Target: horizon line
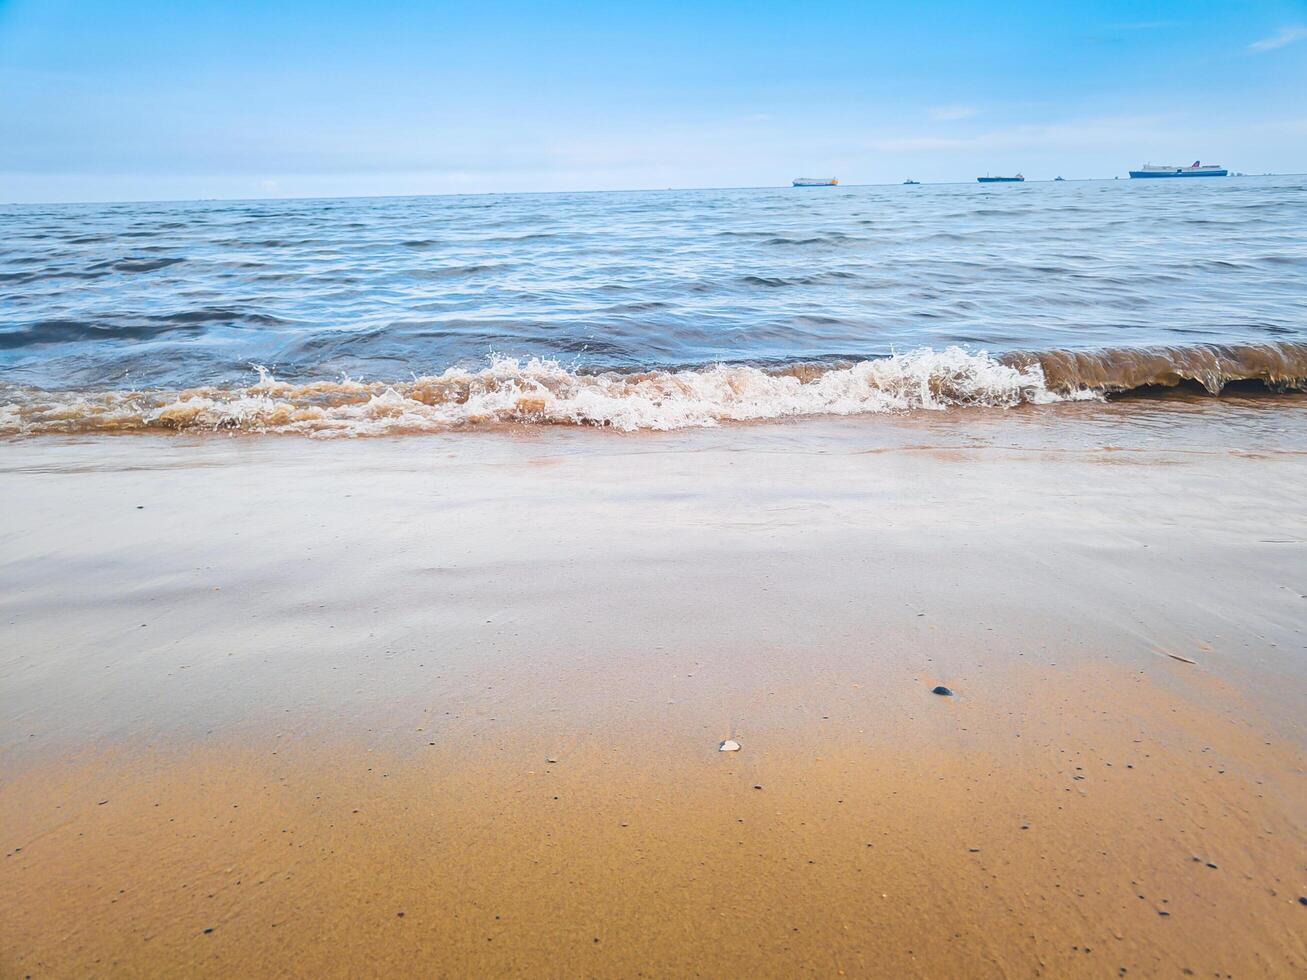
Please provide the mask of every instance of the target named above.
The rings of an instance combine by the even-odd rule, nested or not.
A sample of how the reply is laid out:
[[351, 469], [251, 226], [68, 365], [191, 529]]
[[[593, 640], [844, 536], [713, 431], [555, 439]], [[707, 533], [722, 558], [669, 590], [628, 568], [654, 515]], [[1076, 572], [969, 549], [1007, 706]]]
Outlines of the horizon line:
[[[223, 197], [24, 201], [0, 201], [0, 207], [34, 207], [102, 205], [172, 204], [355, 200], [394, 200], [424, 198], [582, 194], [614, 194], [764, 190], [800, 190], [821, 191], [821, 187], [796, 188], [786, 184], [756, 185], [657, 187], [516, 191], [463, 191], [405, 194], [294, 195], [273, 197]], [[838, 183], [834, 188], [925, 186], [971, 186], [978, 178], [962, 178], [951, 180], [904, 182]], [[1118, 175], [1107, 177], [1025, 178], [1023, 183], [1085, 182], [1131, 180]], [[1307, 171], [1244, 173], [1232, 174], [1225, 179], [1306, 176]]]

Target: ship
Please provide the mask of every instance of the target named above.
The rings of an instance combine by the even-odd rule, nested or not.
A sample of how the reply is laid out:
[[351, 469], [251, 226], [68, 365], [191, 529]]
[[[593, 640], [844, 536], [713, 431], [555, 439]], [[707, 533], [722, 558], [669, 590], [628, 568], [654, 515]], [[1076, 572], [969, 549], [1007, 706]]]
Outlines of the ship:
[[1025, 178], [1019, 173], [1013, 176], [986, 176], [977, 178], [978, 182], [983, 183], [1008, 182], [1024, 182]]
[[834, 186], [838, 185], [838, 179], [834, 177], [823, 178], [803, 177], [793, 179], [792, 186], [797, 187]]
[[912, 179], [908, 179], [903, 182], [904, 185], [919, 185], [920, 183], [919, 181]]
[[1196, 160], [1191, 166], [1183, 167], [1146, 164], [1140, 169], [1128, 171], [1131, 178], [1209, 177], [1221, 177], [1228, 176], [1229, 171], [1221, 166], [1209, 164], [1205, 165]]

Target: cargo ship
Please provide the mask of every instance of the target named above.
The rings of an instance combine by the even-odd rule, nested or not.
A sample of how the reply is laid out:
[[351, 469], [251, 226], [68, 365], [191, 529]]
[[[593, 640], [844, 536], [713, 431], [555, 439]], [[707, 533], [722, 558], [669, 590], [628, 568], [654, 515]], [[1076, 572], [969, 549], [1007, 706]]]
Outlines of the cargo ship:
[[977, 178], [978, 182], [983, 183], [1006, 182], [1024, 182], [1025, 178], [1019, 173], [1013, 176], [986, 176]]
[[1130, 178], [1160, 178], [1183, 177], [1221, 177], [1228, 176], [1228, 170], [1218, 165], [1203, 165], [1200, 161], [1196, 161], [1191, 165], [1187, 167], [1166, 166], [1146, 164], [1140, 169], [1128, 171]]
[[801, 177], [793, 179], [792, 186], [798, 187], [834, 186], [838, 185], [838, 181], [836, 177], [822, 178]]

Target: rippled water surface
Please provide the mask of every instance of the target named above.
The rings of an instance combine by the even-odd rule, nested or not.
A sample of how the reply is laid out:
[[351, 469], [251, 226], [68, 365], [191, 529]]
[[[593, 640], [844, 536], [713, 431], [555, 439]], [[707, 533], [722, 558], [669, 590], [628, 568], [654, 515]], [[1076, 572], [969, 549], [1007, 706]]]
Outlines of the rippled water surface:
[[356, 379], [394, 381], [486, 364], [490, 354], [557, 359], [573, 372], [868, 358], [921, 347], [1003, 351], [1245, 342], [1270, 343], [1307, 340], [1307, 177], [1191, 180], [685, 191], [335, 200], [0, 207], [0, 369], [6, 383], [50, 390], [250, 384], [257, 363], [285, 381]]

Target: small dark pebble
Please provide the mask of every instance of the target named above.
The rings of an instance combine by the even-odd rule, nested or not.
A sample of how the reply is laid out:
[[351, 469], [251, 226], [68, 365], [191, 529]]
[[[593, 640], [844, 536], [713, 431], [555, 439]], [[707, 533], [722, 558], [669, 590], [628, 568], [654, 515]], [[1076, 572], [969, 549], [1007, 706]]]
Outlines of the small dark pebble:
[[207, 935], [213, 933], [214, 929], [212, 927], [208, 927], [203, 930], [203, 933]]
[[762, 785], [756, 784], [752, 787], [756, 790], [761, 790], [763, 789]]
[[1299, 905], [1307, 906], [1307, 896], [1302, 896], [1298, 898]]
[[955, 694], [952, 690], [945, 686], [940, 685], [933, 688], [932, 693], [943, 696], [952, 696]]
[[396, 913], [398, 918], [403, 918], [406, 914], [402, 911]]
[[1218, 865], [1211, 862], [1207, 862], [1206, 867], [1213, 869], [1218, 869]]

